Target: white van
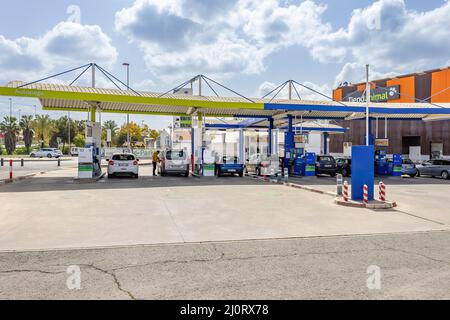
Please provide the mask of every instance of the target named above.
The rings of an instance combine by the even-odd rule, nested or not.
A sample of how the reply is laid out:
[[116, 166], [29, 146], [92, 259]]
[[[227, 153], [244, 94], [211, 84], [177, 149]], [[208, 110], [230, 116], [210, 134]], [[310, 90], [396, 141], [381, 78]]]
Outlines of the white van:
[[70, 151], [70, 155], [74, 157], [79, 155], [79, 148], [76, 147], [72, 147]]

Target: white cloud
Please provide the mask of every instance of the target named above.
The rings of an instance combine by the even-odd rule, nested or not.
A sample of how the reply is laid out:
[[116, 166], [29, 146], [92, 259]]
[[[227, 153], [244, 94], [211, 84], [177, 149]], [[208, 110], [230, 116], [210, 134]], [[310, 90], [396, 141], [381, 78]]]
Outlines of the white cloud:
[[312, 51], [313, 56], [320, 61], [337, 60], [346, 59], [363, 65], [369, 63], [374, 67], [382, 72], [396, 72], [400, 73], [417, 71], [442, 66], [447, 62], [450, 51], [450, 27], [450, 2], [445, 2], [441, 7], [425, 12], [417, 12], [408, 10], [404, 0], [380, 0], [364, 9], [358, 9], [354, 11], [347, 27], [328, 34], [317, 41]]
[[0, 67], [2, 70], [0, 77], [0, 81], [21, 80], [29, 81], [38, 79], [57, 69], [61, 72], [60, 68], [69, 69], [72, 67], [92, 62], [96, 62], [106, 66], [110, 66], [116, 61], [118, 54], [116, 48], [112, 45], [111, 40], [101, 29], [99, 26], [91, 25], [82, 25], [70, 22], [61, 22], [41, 37], [37, 38], [22, 37], [13, 40], [7, 39], [0, 34]]
[[[336, 77], [334, 85], [336, 87], [344, 82], [355, 83], [360, 83], [366, 81], [366, 66], [363, 64], [354, 62], [352, 63], [346, 63], [343, 67], [341, 71]], [[371, 67], [369, 74], [371, 80], [388, 78], [398, 76], [399, 74], [395, 72], [380, 72], [372, 68]]]
[[128, 36], [129, 40], [138, 44], [144, 52], [144, 58], [149, 70], [160, 77], [171, 80], [175, 78], [186, 78], [202, 72], [220, 79], [238, 74], [258, 74], [265, 70], [265, 59], [274, 52], [282, 48], [296, 44], [311, 46], [311, 40], [330, 29], [330, 26], [320, 23], [320, 16], [326, 8], [311, 1], [305, 1], [299, 4], [294, 4], [290, 1], [267, 0], [263, 1], [252, 0], [208, 1], [169, 0], [165, 1], [149, 0], [136, 0], [132, 6], [116, 13], [115, 29]]

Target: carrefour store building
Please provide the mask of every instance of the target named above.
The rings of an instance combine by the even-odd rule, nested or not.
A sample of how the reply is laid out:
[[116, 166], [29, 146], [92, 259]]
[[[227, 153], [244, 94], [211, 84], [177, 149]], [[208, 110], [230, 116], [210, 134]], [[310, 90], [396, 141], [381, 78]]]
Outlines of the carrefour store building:
[[[383, 118], [372, 120], [371, 132], [379, 149], [384, 149], [390, 154], [400, 153], [416, 160], [428, 159], [432, 157], [439, 157], [450, 158], [450, 120], [428, 122], [411, 119], [386, 120]], [[382, 79], [371, 82], [371, 102], [408, 103], [415, 103], [419, 102], [436, 104], [443, 103], [450, 103], [450, 68], [432, 70], [419, 73], [405, 75], [394, 78]], [[331, 153], [344, 153], [344, 145], [359, 145], [364, 144], [365, 128], [365, 121], [338, 121], [340, 125], [350, 129], [346, 134], [331, 137], [330, 148]], [[336, 101], [349, 102], [364, 102], [366, 83], [344, 84], [333, 91], [333, 96]]]

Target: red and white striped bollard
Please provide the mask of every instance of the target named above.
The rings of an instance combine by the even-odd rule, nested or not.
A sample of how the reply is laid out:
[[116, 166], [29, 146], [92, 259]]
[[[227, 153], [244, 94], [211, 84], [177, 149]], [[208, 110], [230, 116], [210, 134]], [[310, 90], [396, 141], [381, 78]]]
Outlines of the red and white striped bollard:
[[364, 185], [363, 193], [364, 199], [364, 204], [368, 204], [369, 202], [369, 189], [367, 185]]
[[349, 200], [349, 186], [347, 181], [345, 181], [343, 187], [343, 200], [346, 202], [350, 201]]
[[382, 182], [380, 182], [379, 185], [379, 199], [380, 201], [385, 202], [386, 200], [386, 185]]

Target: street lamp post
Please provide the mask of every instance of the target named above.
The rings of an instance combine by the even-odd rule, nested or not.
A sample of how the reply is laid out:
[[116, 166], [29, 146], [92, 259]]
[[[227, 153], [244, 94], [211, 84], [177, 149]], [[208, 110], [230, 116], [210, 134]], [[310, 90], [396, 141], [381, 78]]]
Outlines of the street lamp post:
[[10, 128], [12, 125], [12, 98], [9, 98], [10, 102]]
[[[127, 144], [129, 149], [131, 149], [131, 139], [130, 130], [129, 117], [129, 113], [127, 113]], [[129, 90], [129, 81], [130, 77], [129, 70], [130, 64], [125, 62], [124, 64], [123, 62], [123, 66], [125, 66], [127, 71], [127, 90]]]
[[370, 119], [369, 110], [371, 95], [371, 86], [369, 80], [369, 64], [367, 64], [366, 67], [366, 146], [370, 146], [370, 123], [369, 125]]

